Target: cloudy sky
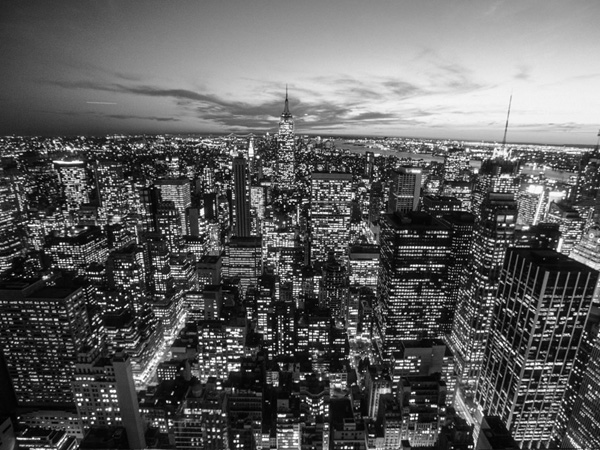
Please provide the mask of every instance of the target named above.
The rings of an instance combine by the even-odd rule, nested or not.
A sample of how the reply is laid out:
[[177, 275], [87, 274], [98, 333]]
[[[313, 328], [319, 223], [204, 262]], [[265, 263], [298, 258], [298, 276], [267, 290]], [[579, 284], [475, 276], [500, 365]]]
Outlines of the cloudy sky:
[[528, 142], [595, 144], [600, 122], [600, 0], [508, 0], [370, 1], [338, 0], [314, 1], [261, 0], [93, 1], [2, 0], [0, 10], [0, 134], [66, 134], [236, 132], [275, 130], [288, 83], [290, 105], [298, 133], [387, 135], [466, 139], [502, 140], [509, 98], [513, 94], [509, 141]]

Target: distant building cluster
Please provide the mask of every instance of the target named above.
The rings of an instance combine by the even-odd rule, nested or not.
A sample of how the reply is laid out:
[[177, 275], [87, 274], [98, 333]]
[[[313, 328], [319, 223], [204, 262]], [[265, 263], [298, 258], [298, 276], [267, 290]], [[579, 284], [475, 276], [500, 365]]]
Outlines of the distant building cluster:
[[600, 448], [600, 151], [391, 139], [330, 139], [296, 135], [286, 92], [284, 109], [275, 135], [181, 136], [111, 136], [103, 138], [0, 138], [0, 449], [214, 449], [377, 450], [423, 448], [442, 450]]

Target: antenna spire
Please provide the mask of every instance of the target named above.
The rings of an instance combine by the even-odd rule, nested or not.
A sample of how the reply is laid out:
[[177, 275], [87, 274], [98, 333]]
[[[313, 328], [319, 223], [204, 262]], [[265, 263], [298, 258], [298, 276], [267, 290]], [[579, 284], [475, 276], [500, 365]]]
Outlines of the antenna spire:
[[283, 114], [289, 115], [290, 114], [289, 110], [288, 99], [288, 86], [286, 82], [286, 89], [285, 104]]
[[504, 133], [502, 145], [502, 150], [503, 156], [506, 156], [506, 152], [505, 150], [507, 133], [509, 122], [511, 107], [513, 94], [511, 92], [509, 103], [507, 114], [507, 116]]

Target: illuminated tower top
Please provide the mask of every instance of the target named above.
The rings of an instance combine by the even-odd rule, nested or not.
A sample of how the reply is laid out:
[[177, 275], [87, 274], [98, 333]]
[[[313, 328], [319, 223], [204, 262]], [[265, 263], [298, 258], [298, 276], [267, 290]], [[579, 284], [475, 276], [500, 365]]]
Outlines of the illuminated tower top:
[[277, 181], [280, 186], [286, 188], [290, 188], [293, 183], [294, 178], [295, 150], [295, 142], [293, 117], [289, 110], [288, 91], [286, 85], [286, 93], [284, 109], [279, 122], [279, 128], [277, 138], [277, 147], [278, 151], [277, 158]]
[[285, 101], [284, 110], [282, 114], [282, 118], [287, 118], [291, 119], [293, 117], [292, 116], [289, 110], [288, 93], [288, 88], [286, 84], [286, 94]]

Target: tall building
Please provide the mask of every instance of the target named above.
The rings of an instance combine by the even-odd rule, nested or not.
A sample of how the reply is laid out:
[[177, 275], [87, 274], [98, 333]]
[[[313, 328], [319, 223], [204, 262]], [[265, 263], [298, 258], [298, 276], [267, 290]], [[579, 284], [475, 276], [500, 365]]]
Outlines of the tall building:
[[470, 155], [463, 150], [465, 149], [453, 148], [453, 149], [449, 149], [445, 156], [443, 174], [444, 183], [457, 181], [461, 182], [470, 180], [471, 173], [470, 172]]
[[507, 248], [512, 244], [517, 216], [517, 208], [513, 193], [509, 192], [497, 192], [493, 189], [506, 190], [515, 184], [503, 175], [498, 180], [491, 175], [501, 171], [492, 168], [476, 191], [481, 194], [488, 188], [481, 202], [474, 229], [471, 251], [471, 257], [464, 282], [460, 286], [452, 332], [449, 338], [449, 344], [456, 358], [459, 381], [462, 390], [467, 396], [471, 396], [478, 378], [483, 359], [495, 293], [498, 281], [498, 275], [502, 266]]
[[447, 300], [442, 315], [442, 329], [445, 334], [450, 334], [454, 322], [455, 312], [459, 301], [460, 291], [460, 286], [464, 285], [468, 271], [469, 263], [471, 259], [471, 250], [475, 220], [472, 214], [465, 212], [455, 212], [455, 213], [443, 216], [439, 221], [451, 228], [451, 250], [448, 267], [448, 275], [446, 289]]
[[544, 201], [546, 197], [546, 192], [543, 185], [539, 185], [529, 184], [517, 194], [517, 200], [519, 213], [518, 216], [518, 223], [522, 225], [537, 225], [544, 216]]
[[233, 192], [234, 196], [233, 219], [233, 235], [241, 237], [247, 237], [251, 235], [250, 197], [247, 161], [243, 156], [239, 156], [233, 159], [233, 177], [234, 187]]
[[288, 95], [286, 86], [286, 94], [284, 110], [279, 121], [279, 129], [277, 135], [277, 181], [280, 186], [286, 188], [292, 188], [295, 177], [294, 169], [295, 159], [295, 145], [294, 124], [293, 117], [289, 110]]
[[381, 222], [379, 289], [379, 312], [378, 325], [384, 352], [388, 357], [392, 352], [397, 351], [402, 340], [410, 340], [442, 337], [441, 321], [446, 302], [444, 289], [447, 282], [447, 272], [451, 249], [451, 229], [424, 213], [412, 212], [405, 214], [394, 213], [382, 216]]
[[582, 237], [585, 224], [585, 220], [580, 217], [578, 212], [568, 204], [562, 202], [556, 203], [552, 202], [549, 206], [549, 210], [546, 216], [546, 221], [550, 223], [555, 223], [559, 224], [559, 228], [561, 235], [557, 250], [565, 255], [569, 255], [573, 248], [579, 241]]
[[479, 221], [481, 218], [482, 206], [486, 198], [489, 193], [516, 194], [519, 187], [519, 182], [517, 177], [518, 169], [518, 164], [508, 161], [500, 159], [492, 160], [488, 159], [483, 162], [477, 180], [473, 189], [471, 206], [472, 212]]
[[53, 161], [55, 169], [58, 173], [62, 193], [65, 199], [64, 206], [67, 212], [77, 211], [81, 205], [90, 201], [90, 186], [86, 162], [81, 160], [61, 161]]
[[312, 239], [311, 252], [311, 263], [326, 261], [329, 252], [333, 251], [336, 258], [343, 262], [347, 261], [347, 249], [350, 233], [351, 208], [350, 204], [352, 199], [352, 175], [348, 173], [320, 173], [314, 172], [311, 177], [310, 222]]
[[165, 202], [172, 201], [180, 217], [181, 228], [184, 234], [189, 234], [188, 230], [189, 228], [187, 223], [186, 214], [187, 209], [191, 207], [191, 194], [190, 183], [187, 178], [179, 178], [175, 179], [167, 179], [157, 180], [154, 184], [158, 189], [160, 193], [160, 198]]
[[418, 210], [421, 192], [422, 176], [422, 169], [415, 167], [402, 167], [394, 173], [390, 187], [388, 206], [388, 212], [406, 212]]
[[46, 286], [44, 281], [31, 282], [12, 280], [0, 284], [0, 347], [3, 352], [19, 405], [26, 407], [50, 406], [61, 407], [74, 403], [71, 385], [78, 351], [91, 343], [91, 330], [86, 307], [84, 288], [74, 288]]
[[23, 249], [23, 245], [18, 233], [18, 210], [17, 197], [13, 189], [13, 184], [8, 176], [5, 176], [4, 170], [0, 168], [0, 271], [3, 271], [11, 267], [13, 259], [21, 254]]
[[571, 416], [568, 423], [565, 437], [562, 443], [562, 447], [566, 448], [581, 449], [589, 449], [600, 448], [600, 436], [598, 429], [600, 422], [600, 333], [596, 337], [587, 368], [584, 374], [580, 389], [576, 398]]
[[225, 277], [232, 278], [239, 278], [242, 296], [244, 296], [249, 285], [256, 285], [258, 278], [262, 273], [262, 241], [261, 237], [251, 236], [249, 237], [232, 237], [226, 248], [226, 254], [223, 265], [223, 273]]
[[349, 248], [349, 257], [348, 266], [349, 282], [351, 286], [357, 286], [370, 288], [375, 292], [377, 288], [377, 283], [379, 268], [379, 263], [380, 251], [379, 246], [366, 244], [362, 245], [354, 245]]
[[123, 166], [117, 162], [103, 160], [105, 161], [96, 161], [94, 165], [94, 175], [100, 208], [99, 214], [102, 221], [110, 223], [115, 222], [119, 222], [126, 216], [132, 212], [130, 207], [134, 200], [127, 195], [131, 194], [124, 179]]
[[494, 304], [488, 343], [483, 362], [483, 367], [476, 393], [476, 400], [486, 414], [499, 416], [523, 448], [548, 448], [581, 340], [599, 275], [595, 270], [552, 250], [509, 249], [499, 277], [498, 289]]
[[46, 252], [50, 256], [53, 267], [83, 275], [86, 269], [89, 265], [94, 263], [103, 264], [108, 256], [107, 240], [99, 227], [83, 227], [79, 226], [66, 229], [61, 232], [57, 231], [52, 232], [46, 239]]
[[110, 357], [103, 356], [98, 349], [88, 349], [88, 351], [80, 353], [75, 368], [73, 384], [73, 391], [79, 415], [84, 429], [88, 430], [92, 427], [102, 427], [121, 426], [126, 429], [129, 448], [136, 449], [145, 448], [144, 424], [140, 415], [140, 410], [136, 393], [130, 359], [126, 353], [118, 353]]

